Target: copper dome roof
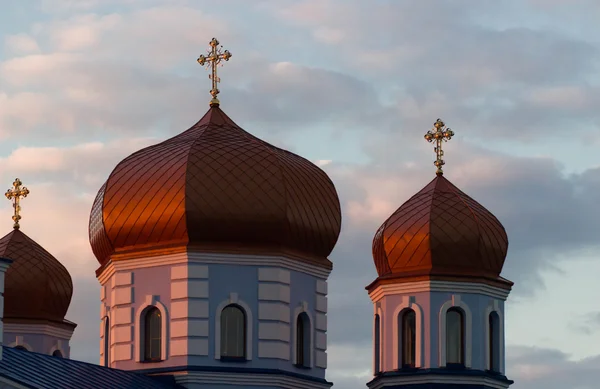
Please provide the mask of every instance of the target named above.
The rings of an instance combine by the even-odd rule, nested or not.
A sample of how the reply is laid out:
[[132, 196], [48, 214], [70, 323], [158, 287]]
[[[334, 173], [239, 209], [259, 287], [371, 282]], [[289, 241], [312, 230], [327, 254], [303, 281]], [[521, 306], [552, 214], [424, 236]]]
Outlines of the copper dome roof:
[[194, 247], [200, 250], [259, 253], [290, 253], [319, 265], [332, 267], [327, 257], [335, 246], [341, 227], [341, 213], [339, 200], [333, 183], [320, 168], [299, 156], [271, 145], [249, 134], [233, 122], [217, 105], [213, 105], [200, 121], [186, 131], [172, 138], [134, 153], [118, 164], [100, 190], [94, 202], [90, 217], [90, 242], [96, 258], [103, 266], [114, 255], [145, 252], [149, 255], [162, 249], [178, 247]]
[[500, 275], [507, 252], [508, 240], [505, 230], [497, 218], [441, 175], [437, 175], [430, 183], [406, 202], [386, 220], [376, 233], [373, 243], [373, 255], [375, 264], [380, 277], [411, 276], [471, 276], [497, 279]]
[[73, 292], [73, 286], [71, 276], [64, 266], [41, 246], [18, 229], [14, 230], [0, 239], [0, 257], [11, 259], [13, 263], [9, 266], [5, 276], [4, 305], [4, 319], [23, 319], [48, 320], [62, 323], [69, 307]]

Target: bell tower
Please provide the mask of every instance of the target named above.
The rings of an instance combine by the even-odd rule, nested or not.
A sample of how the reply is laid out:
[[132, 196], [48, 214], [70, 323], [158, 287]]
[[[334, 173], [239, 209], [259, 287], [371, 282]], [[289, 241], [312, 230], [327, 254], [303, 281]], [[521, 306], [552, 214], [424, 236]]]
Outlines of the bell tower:
[[495, 216], [445, 178], [442, 169], [444, 165], [442, 143], [451, 139], [454, 134], [439, 118], [425, 137], [427, 141], [436, 143], [436, 177], [420, 191], [408, 200], [385, 221], [376, 233], [373, 242], [373, 256], [379, 277], [366, 288], [374, 305], [373, 330], [373, 379], [367, 384], [369, 388], [446, 388], [450, 385], [462, 388], [492, 389], [507, 388], [514, 382], [505, 377], [504, 305], [513, 284], [500, 276], [508, 248], [508, 239], [504, 228]]

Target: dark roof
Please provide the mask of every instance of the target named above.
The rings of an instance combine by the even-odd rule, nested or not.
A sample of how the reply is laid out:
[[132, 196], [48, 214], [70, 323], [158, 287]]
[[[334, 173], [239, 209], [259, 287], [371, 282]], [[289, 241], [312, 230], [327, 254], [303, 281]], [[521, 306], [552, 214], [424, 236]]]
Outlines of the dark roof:
[[12, 231], [0, 239], [0, 256], [14, 261], [6, 271], [4, 291], [4, 319], [29, 319], [48, 320], [62, 323], [70, 304], [73, 292], [73, 286], [71, 276], [64, 266], [46, 250], [19, 229], [13, 229]]
[[84, 362], [61, 358], [33, 352], [11, 348], [3, 346], [3, 354], [0, 363], [0, 376], [8, 379], [29, 388], [42, 389], [184, 389], [175, 383], [173, 377], [152, 378], [139, 373], [108, 368]]
[[416, 276], [423, 275], [481, 276], [497, 279], [502, 270], [508, 247], [508, 238], [504, 228], [497, 218], [481, 205], [455, 186], [442, 175], [439, 175], [425, 187], [400, 207], [378, 230], [373, 241], [373, 256], [379, 277], [400, 274]]
[[146, 254], [157, 253], [188, 247], [200, 251], [260, 254], [286, 254], [312, 261], [314, 265], [330, 269], [332, 265], [327, 258], [336, 244], [341, 229], [341, 212], [339, 199], [333, 183], [324, 171], [304, 158], [269, 144], [246, 132], [231, 120], [217, 105], [213, 105], [204, 117], [188, 130], [172, 138], [134, 153], [118, 164], [98, 193], [91, 211], [89, 228], [91, 248], [102, 266], [114, 255], [138, 255], [143, 249]]

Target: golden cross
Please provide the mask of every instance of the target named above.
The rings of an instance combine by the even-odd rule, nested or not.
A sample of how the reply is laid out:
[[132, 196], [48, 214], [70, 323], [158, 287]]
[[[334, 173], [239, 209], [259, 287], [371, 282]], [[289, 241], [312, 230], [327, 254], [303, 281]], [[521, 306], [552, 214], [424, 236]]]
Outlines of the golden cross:
[[446, 127], [444, 123], [441, 119], [437, 119], [437, 120], [434, 124], [434, 128], [426, 133], [424, 137], [430, 143], [434, 141], [436, 142], [436, 147], [433, 149], [436, 153], [436, 160], [434, 164], [437, 168], [436, 175], [443, 175], [442, 167], [445, 163], [442, 158], [444, 154], [442, 147], [442, 141], [448, 141], [454, 136], [454, 132], [450, 128]]
[[210, 92], [212, 97], [210, 105], [218, 105], [219, 103], [217, 96], [220, 92], [216, 85], [220, 82], [220, 78], [217, 75], [217, 65], [223, 65], [221, 60], [229, 61], [232, 55], [228, 50], [222, 51], [222, 46], [219, 46], [219, 41], [215, 38], [213, 38], [209, 43], [211, 48], [208, 52], [208, 56], [200, 55], [197, 60], [200, 65], [212, 68], [211, 69], [211, 73], [208, 78], [212, 80], [212, 88]]
[[22, 186], [22, 181], [17, 177], [13, 183], [13, 189], [9, 188], [5, 194], [6, 198], [13, 201], [14, 214], [12, 217], [14, 224], [13, 229], [20, 229], [19, 220], [21, 219], [20, 212], [21, 208], [19, 204], [20, 204], [20, 197], [25, 198], [30, 192], [26, 187]]

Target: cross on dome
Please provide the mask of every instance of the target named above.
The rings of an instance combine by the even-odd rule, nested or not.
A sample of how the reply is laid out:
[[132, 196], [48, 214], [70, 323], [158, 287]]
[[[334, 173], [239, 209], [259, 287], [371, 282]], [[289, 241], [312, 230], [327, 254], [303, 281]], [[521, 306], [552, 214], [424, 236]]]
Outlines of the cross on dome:
[[200, 55], [197, 61], [201, 66], [206, 66], [207, 70], [210, 66], [211, 70], [211, 73], [208, 78], [212, 80], [212, 88], [210, 92], [212, 97], [210, 105], [218, 105], [219, 103], [217, 96], [220, 92], [216, 85], [221, 81], [217, 74], [217, 66], [219, 65], [223, 66], [222, 61], [229, 61], [232, 55], [228, 50], [222, 51], [222, 46], [219, 46], [219, 41], [215, 38], [213, 38], [209, 43], [211, 48], [208, 52], [208, 56]]
[[20, 229], [19, 220], [21, 219], [20, 210], [21, 210], [20, 203], [20, 197], [25, 198], [31, 192], [26, 187], [22, 186], [22, 181], [17, 177], [13, 183], [13, 188], [9, 188], [5, 194], [6, 198], [13, 201], [14, 213], [12, 217], [14, 224], [13, 229]]
[[436, 147], [433, 149], [436, 153], [436, 160], [434, 164], [437, 168], [436, 175], [443, 175], [443, 171], [442, 166], [446, 163], [442, 158], [444, 154], [442, 147], [442, 141], [448, 141], [454, 136], [454, 132], [450, 128], [446, 127], [444, 123], [439, 117], [434, 124], [434, 128], [426, 133], [424, 137], [430, 143], [434, 141], [436, 142]]

